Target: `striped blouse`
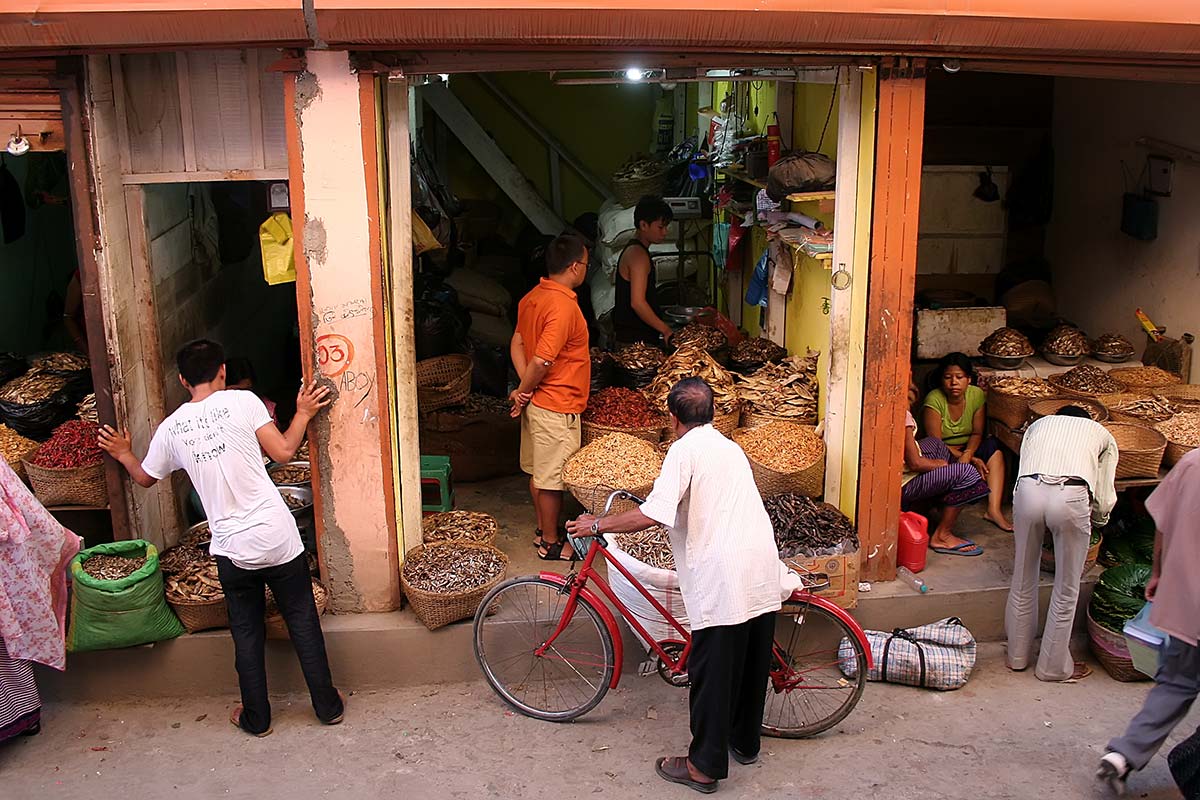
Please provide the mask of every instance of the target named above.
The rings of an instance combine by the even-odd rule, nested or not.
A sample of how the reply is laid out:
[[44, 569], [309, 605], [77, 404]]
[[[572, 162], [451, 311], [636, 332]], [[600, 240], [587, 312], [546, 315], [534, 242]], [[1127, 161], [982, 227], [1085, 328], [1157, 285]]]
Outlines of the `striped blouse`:
[[1092, 501], [1092, 522], [1096, 525], [1106, 524], [1110, 513], [1116, 502], [1115, 475], [1119, 449], [1113, 437], [1101, 424], [1080, 417], [1048, 416], [1034, 422], [1027, 430], [1022, 440], [1018, 477], [1043, 475], [1058, 478], [1078, 478], [1086, 482], [1090, 490]]

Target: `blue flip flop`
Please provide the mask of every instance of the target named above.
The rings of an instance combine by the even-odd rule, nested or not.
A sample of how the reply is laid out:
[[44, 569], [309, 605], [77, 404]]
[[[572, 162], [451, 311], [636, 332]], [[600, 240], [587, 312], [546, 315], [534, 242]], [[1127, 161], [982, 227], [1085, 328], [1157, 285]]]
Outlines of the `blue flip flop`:
[[964, 543], [958, 546], [950, 548], [930, 547], [934, 552], [949, 555], [954, 555], [966, 557], [975, 557], [980, 555], [984, 552], [982, 547], [971, 540], [964, 540]]

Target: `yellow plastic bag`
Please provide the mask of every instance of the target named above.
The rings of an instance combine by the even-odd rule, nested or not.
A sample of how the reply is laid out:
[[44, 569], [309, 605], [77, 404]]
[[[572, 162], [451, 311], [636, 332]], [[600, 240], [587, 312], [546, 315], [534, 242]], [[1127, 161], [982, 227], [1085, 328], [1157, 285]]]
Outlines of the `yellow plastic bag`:
[[275, 285], [296, 281], [293, 234], [292, 223], [288, 214], [284, 212], [276, 212], [260, 225], [259, 232], [264, 278], [269, 285]]
[[415, 256], [432, 250], [441, 249], [443, 246], [421, 217], [414, 210], [411, 215], [412, 242]]

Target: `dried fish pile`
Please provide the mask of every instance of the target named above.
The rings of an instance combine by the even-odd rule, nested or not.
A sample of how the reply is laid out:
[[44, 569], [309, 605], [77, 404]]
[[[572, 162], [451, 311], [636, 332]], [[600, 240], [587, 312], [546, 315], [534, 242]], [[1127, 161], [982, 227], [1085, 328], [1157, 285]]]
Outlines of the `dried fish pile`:
[[95, 393], [90, 393], [84, 397], [77, 407], [77, 417], [82, 420], [87, 422], [98, 423], [98, 413]]
[[168, 549], [161, 554], [159, 558], [160, 568], [165, 575], [172, 575], [184, 573], [194, 569], [200, 568], [214, 560], [211, 555], [197, 546], [187, 545], [180, 545]]
[[310, 453], [308, 440], [306, 440], [299, 448], [294, 455], [295, 460], [308, 462], [310, 459], [309, 453]]
[[81, 354], [69, 352], [57, 352], [44, 354], [31, 359], [31, 369], [38, 371], [63, 372], [76, 372], [89, 369], [90, 365], [88, 359]]
[[1119, 393], [1125, 390], [1126, 386], [1110, 377], [1107, 372], [1089, 364], [1083, 364], [1054, 377], [1054, 382], [1063, 387], [1076, 392], [1094, 395]]
[[1109, 406], [1110, 410], [1129, 416], [1134, 417], [1150, 422], [1161, 422], [1169, 419], [1178, 413], [1178, 409], [1165, 398], [1155, 395], [1147, 397], [1128, 398]]
[[114, 555], [94, 555], [82, 562], [81, 567], [89, 576], [98, 580], [116, 581], [125, 578], [132, 574], [146, 564], [146, 556], [136, 557], [129, 557]]
[[289, 494], [282, 494], [282, 498], [289, 510], [294, 511], [305, 507], [310, 504], [307, 503], [300, 498]]
[[290, 464], [276, 467], [269, 470], [270, 477], [276, 485], [291, 485], [307, 483], [311, 481], [311, 470], [307, 465]]
[[666, 360], [666, 355], [662, 350], [647, 344], [639, 342], [624, 347], [617, 351], [613, 357], [617, 365], [628, 372], [657, 372], [662, 366]]
[[405, 581], [415, 589], [442, 594], [456, 594], [481, 587], [501, 574], [505, 568], [505, 562], [499, 554], [489, 549], [467, 547], [451, 542], [446, 542], [423, 547], [421, 552], [406, 559], [402, 570]]
[[1058, 356], [1070, 357], [1086, 355], [1091, 352], [1091, 345], [1086, 335], [1076, 327], [1063, 324], [1052, 329], [1043, 342], [1043, 350]]
[[644, 157], [635, 156], [626, 161], [613, 175], [614, 181], [631, 181], [657, 177], [666, 171], [666, 165], [660, 161]]
[[618, 428], [642, 428], [663, 427], [668, 421], [658, 410], [654, 409], [644, 394], [638, 391], [616, 387], [611, 387], [591, 394], [586, 408], [581, 418], [586, 422]]
[[789, 474], [799, 472], [810, 467], [823, 456], [823, 443], [812, 428], [788, 422], [772, 422], [765, 425], [740, 432], [735, 439], [752, 460], [774, 471]]
[[422, 534], [424, 543], [448, 541], [467, 541], [479, 543], [490, 543], [495, 537], [498, 527], [497, 521], [491, 515], [479, 512], [459, 511], [452, 511], [433, 514], [422, 519]]
[[980, 343], [979, 349], [982, 354], [1003, 357], [1025, 357], [1033, 355], [1035, 351], [1029, 339], [1022, 332], [1010, 327], [1001, 327], [990, 334]]
[[717, 411], [722, 414], [728, 414], [738, 409], [739, 401], [732, 377], [703, 349], [689, 347], [681, 348], [668, 358], [647, 389], [647, 394], [663, 414], [667, 412], [667, 396], [676, 383], [687, 377], [698, 377], [706, 381], [712, 390]]
[[672, 335], [671, 341], [677, 348], [686, 347], [697, 347], [711, 352], [724, 347], [727, 343], [726, 337], [721, 331], [714, 327], [697, 322], [690, 322]]
[[730, 358], [731, 362], [739, 369], [756, 369], [765, 364], [779, 361], [786, 357], [787, 353], [786, 349], [766, 338], [758, 337], [745, 339], [731, 347]]
[[[511, 406], [507, 400], [489, 395], [473, 393], [460, 405], [441, 409], [440, 412], [462, 416], [475, 416], [483, 414], [499, 414], [508, 415], [511, 410]], [[297, 454], [297, 459], [301, 458]]]
[[1118, 334], [1103, 334], [1094, 342], [1092, 347], [1094, 352], [1112, 356], [1125, 356], [1130, 355], [1135, 352], [1135, 348], [1133, 344], [1123, 336]]
[[648, 486], [658, 477], [662, 468], [663, 456], [655, 446], [642, 439], [622, 433], [614, 433], [603, 436], [584, 447], [566, 461], [562, 473], [563, 481], [569, 485], [584, 488], [613, 486], [633, 489]]
[[1056, 397], [1060, 394], [1059, 390], [1042, 378], [1031, 378], [1009, 377], [999, 379], [992, 382], [989, 387], [993, 391], [1004, 394], [1033, 399]]
[[738, 397], [750, 410], [771, 415], [809, 421], [816, 421], [818, 396], [817, 367], [819, 354], [809, 351], [806, 357], [792, 356], [779, 363], [765, 365], [748, 377], [736, 376]]
[[43, 372], [31, 371], [22, 376], [10, 381], [0, 388], [0, 401], [20, 405], [28, 405], [45, 402], [62, 390], [67, 385], [68, 379], [62, 376], [49, 374]]
[[1166, 421], [1159, 423], [1156, 427], [1171, 443], [1189, 447], [1200, 447], [1200, 413], [1194, 412], [1186, 412], [1177, 415]]
[[1131, 389], [1151, 389], [1180, 383], [1180, 377], [1175, 374], [1154, 366], [1140, 366], [1113, 370], [1112, 376]]
[[675, 571], [675, 562], [667, 530], [662, 525], [656, 525], [644, 530], [632, 533], [624, 533], [616, 535], [616, 543], [619, 548], [634, 559], [655, 568]]
[[38, 442], [23, 436], [5, 425], [0, 424], [0, 455], [8, 464], [18, 464], [22, 459], [31, 455], [39, 446]]
[[211, 532], [207, 523], [201, 523], [185, 532], [180, 538], [179, 543], [180, 546], [198, 546], [208, 544], [211, 540]]
[[776, 543], [782, 558], [798, 556], [810, 556], [840, 548], [848, 552], [859, 549], [859, 542], [854, 524], [834, 506], [797, 494], [779, 494], [763, 500], [773, 527]]
[[165, 595], [170, 602], [200, 602], [218, 599], [224, 595], [219, 579], [215, 559], [195, 564], [183, 571], [165, 577]]

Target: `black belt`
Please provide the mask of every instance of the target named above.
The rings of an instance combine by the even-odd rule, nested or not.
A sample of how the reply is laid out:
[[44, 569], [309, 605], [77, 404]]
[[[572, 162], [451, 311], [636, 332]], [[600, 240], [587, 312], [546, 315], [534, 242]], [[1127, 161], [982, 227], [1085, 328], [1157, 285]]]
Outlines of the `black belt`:
[[[1068, 478], [1059, 485], [1074, 486], [1079, 486], [1088, 487], [1089, 485], [1085, 480], [1073, 477], [1072, 478]], [[1036, 480], [1040, 480], [1042, 476], [1037, 474], [1025, 476]]]

